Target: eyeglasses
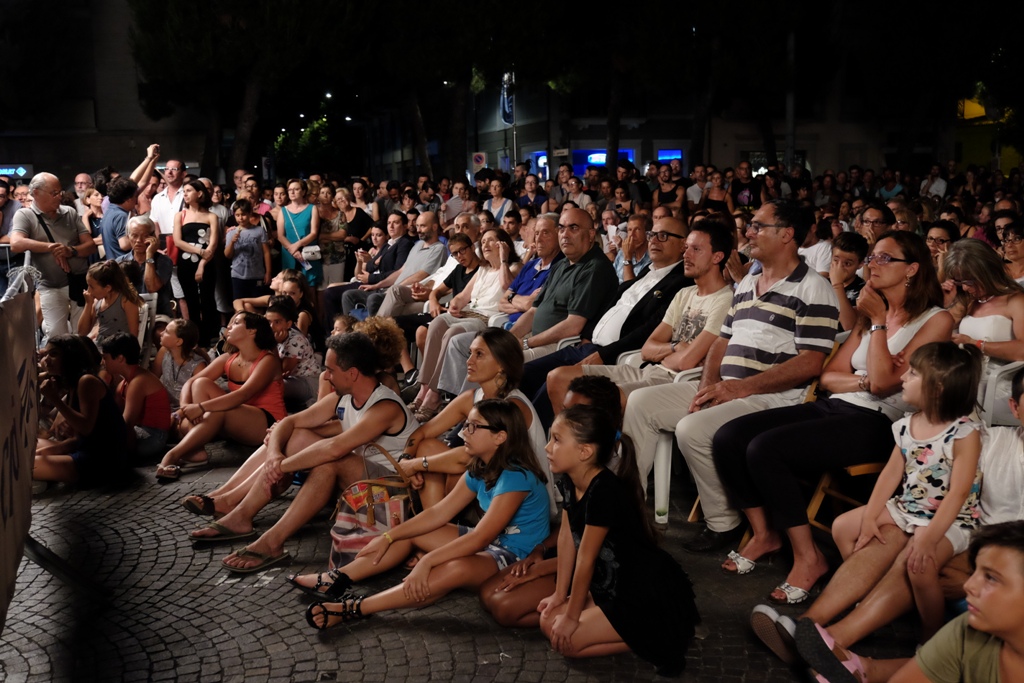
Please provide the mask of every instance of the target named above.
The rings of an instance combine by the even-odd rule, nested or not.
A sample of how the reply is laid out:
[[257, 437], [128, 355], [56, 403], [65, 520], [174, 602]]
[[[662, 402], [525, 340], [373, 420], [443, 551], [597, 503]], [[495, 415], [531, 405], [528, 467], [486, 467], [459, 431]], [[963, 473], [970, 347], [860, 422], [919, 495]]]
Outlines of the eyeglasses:
[[884, 226], [889, 224], [883, 219], [869, 219], [862, 216], [861, 221], [862, 225], [874, 227], [879, 226]]
[[62, 191], [60, 190], [48, 191], [41, 188], [35, 190], [43, 194], [46, 194], [50, 196], [55, 198], [62, 195]]
[[652, 231], [647, 233], [646, 237], [648, 241], [652, 241], [656, 240], [659, 242], [667, 242], [669, 237], [672, 237], [680, 239], [686, 239], [685, 236], [671, 232], [662, 230], [663, 231]]
[[1002, 240], [1004, 244], [1018, 244], [1024, 241], [1024, 237], [1017, 235], [1012, 235], [1006, 236]]
[[926, 243], [929, 244], [943, 245], [948, 244], [951, 240], [947, 238], [933, 237], [926, 237]]
[[865, 263], [868, 264], [886, 265], [892, 262], [910, 263], [911, 261], [907, 259], [894, 257], [892, 255], [883, 252], [883, 253], [869, 255], [865, 259]]
[[450, 255], [457, 258], [466, 251], [470, 247], [461, 247], [463, 248], [452, 250], [450, 251]]
[[164, 171], [167, 172], [179, 172], [183, 169], [182, 168], [176, 167], [165, 167]]
[[747, 227], [747, 229], [759, 233], [768, 228], [785, 228], [790, 226], [786, 226], [778, 224], [764, 224], [757, 221], [752, 221]]
[[500, 429], [492, 426], [469, 421], [465, 421], [460, 431], [465, 434], [471, 436], [479, 429], [483, 429], [494, 433], [504, 431]]

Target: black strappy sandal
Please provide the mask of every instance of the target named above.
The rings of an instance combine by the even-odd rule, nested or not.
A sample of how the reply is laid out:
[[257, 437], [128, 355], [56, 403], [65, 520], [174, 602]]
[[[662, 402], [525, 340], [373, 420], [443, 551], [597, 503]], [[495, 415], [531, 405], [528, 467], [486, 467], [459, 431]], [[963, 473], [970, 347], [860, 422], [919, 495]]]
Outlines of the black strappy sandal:
[[[338, 569], [333, 569], [325, 572], [318, 574], [316, 584], [312, 587], [301, 584], [297, 580], [299, 575], [294, 574], [287, 577], [288, 581], [295, 587], [305, 593], [317, 598], [322, 598], [340, 599], [344, 597], [353, 584], [352, 580]], [[330, 581], [325, 581], [325, 577]]]
[[[327, 607], [327, 603], [321, 602], [314, 603], [307, 608], [305, 615], [308, 624], [318, 630], [325, 630], [341, 623], [368, 618], [369, 615], [363, 615], [361, 611], [361, 603], [364, 597], [346, 594], [338, 604], [342, 606], [341, 610], [332, 610]], [[333, 624], [329, 624], [330, 617], [341, 617], [340, 621]], [[318, 624], [315, 617], [323, 617], [323, 622]]]

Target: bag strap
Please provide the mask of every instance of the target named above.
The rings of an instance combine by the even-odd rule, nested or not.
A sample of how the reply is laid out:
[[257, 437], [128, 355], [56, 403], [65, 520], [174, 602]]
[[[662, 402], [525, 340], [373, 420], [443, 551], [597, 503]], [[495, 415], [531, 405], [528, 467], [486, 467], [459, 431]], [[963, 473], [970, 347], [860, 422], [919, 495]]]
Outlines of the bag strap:
[[299, 241], [300, 237], [298, 235], [297, 229], [294, 224], [291, 214], [287, 209], [287, 207], [282, 207], [282, 211], [283, 211], [290, 224], [295, 235], [295, 242]]
[[54, 243], [56, 242], [49, 228], [46, 223], [42, 218], [42, 214], [37, 212], [33, 211], [35, 214], [39, 223], [47, 236], [49, 242]]
[[406, 484], [411, 484], [411, 479], [404, 474], [397, 461], [389, 451], [376, 442], [370, 442], [363, 447], [364, 456], [367, 448], [372, 448], [383, 454], [389, 462], [396, 473]]

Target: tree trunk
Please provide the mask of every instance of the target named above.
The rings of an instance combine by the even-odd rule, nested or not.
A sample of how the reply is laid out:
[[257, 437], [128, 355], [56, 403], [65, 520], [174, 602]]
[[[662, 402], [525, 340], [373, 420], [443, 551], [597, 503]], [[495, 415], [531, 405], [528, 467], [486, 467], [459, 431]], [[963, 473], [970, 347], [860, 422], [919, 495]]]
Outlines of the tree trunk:
[[259, 70], [254, 67], [248, 74], [241, 104], [239, 109], [234, 142], [229, 166], [227, 172], [229, 173], [238, 168], [246, 168], [246, 160], [248, 156], [248, 148], [258, 115], [258, 106], [261, 98], [262, 86]]
[[419, 171], [433, 179], [432, 165], [428, 154], [426, 132], [417, 94], [413, 91], [408, 95], [407, 106], [408, 112], [413, 128], [415, 157], [419, 157], [420, 165]]
[[607, 170], [613, 174], [619, 159], [620, 131], [622, 108], [623, 82], [623, 74], [613, 67], [611, 71], [611, 79], [609, 90], [607, 121], [606, 156], [605, 165]]
[[445, 164], [447, 172], [454, 180], [465, 180], [468, 166], [467, 131], [467, 98], [469, 91], [467, 83], [461, 80], [455, 83], [451, 99], [451, 109], [449, 135], [450, 139], [449, 152]]

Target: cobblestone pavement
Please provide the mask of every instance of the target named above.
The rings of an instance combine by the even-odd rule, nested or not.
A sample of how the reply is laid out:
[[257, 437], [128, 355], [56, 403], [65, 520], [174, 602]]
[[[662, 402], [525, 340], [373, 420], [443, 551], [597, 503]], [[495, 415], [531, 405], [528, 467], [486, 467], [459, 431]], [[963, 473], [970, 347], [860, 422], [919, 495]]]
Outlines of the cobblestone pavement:
[[[188, 492], [208, 490], [226, 479], [238, 459], [219, 452], [214, 462], [225, 466], [186, 476], [177, 483], [157, 487], [148, 469], [136, 483], [118, 491], [48, 492], [34, 501], [32, 535], [71, 564], [77, 573], [110, 591], [106, 599], [90, 599], [26, 559], [22, 564], [16, 592], [0, 642], [0, 681], [389, 681], [589, 681], [654, 679], [653, 668], [631, 654], [571, 662], [553, 652], [538, 630], [505, 630], [492, 623], [471, 593], [456, 593], [432, 607], [389, 613], [319, 634], [310, 629], [302, 615], [308, 600], [283, 581], [288, 572], [322, 570], [329, 547], [326, 516], [313, 522], [286, 544], [292, 563], [240, 579], [222, 569], [219, 562], [229, 547], [194, 548], [185, 535], [198, 521], [176, 503]], [[758, 643], [747, 625], [749, 610], [786, 576], [788, 561], [778, 559], [743, 577], [725, 575], [719, 568], [722, 557], [683, 553], [678, 544], [699, 527], [684, 521], [695, 494], [682, 477], [674, 477], [671, 524], [665, 529], [664, 545], [687, 569], [696, 586], [705, 631], [690, 649], [684, 681], [807, 681], [803, 672], [786, 667]], [[906, 618], [861, 644], [860, 651], [873, 656], [905, 656], [914, 650], [913, 624]], [[256, 518], [257, 529], [265, 529], [282, 513], [290, 499], [285, 495]], [[399, 569], [364, 585], [372, 591], [396, 584], [403, 574]], [[651, 619], [658, 620], [658, 605], [647, 605]]]

